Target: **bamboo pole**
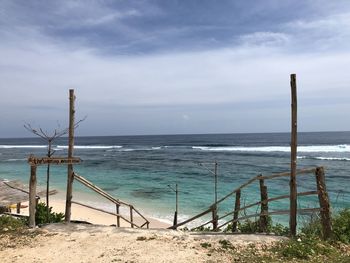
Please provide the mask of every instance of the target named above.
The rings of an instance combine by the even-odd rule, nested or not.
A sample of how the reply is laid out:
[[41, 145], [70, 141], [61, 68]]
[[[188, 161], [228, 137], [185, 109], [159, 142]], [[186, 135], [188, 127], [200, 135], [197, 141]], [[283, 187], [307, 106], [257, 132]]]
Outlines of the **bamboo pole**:
[[35, 228], [36, 223], [35, 222], [36, 204], [36, 186], [37, 182], [36, 177], [36, 171], [37, 167], [34, 165], [32, 166], [31, 167], [31, 171], [29, 183], [29, 227]]
[[[268, 200], [260, 201], [256, 202], [239, 208], [238, 211], [241, 211], [257, 205], [259, 205], [263, 203], [267, 203], [278, 200], [283, 199], [290, 198], [290, 197], [289, 193], [288, 195], [284, 195], [266, 199]], [[301, 196], [314, 195], [318, 194], [318, 191], [309, 191], [305, 192], [302, 192], [298, 193], [298, 196]], [[227, 213], [218, 218], [218, 220], [220, 220], [230, 215], [234, 214], [235, 210], [232, 211]]]
[[262, 232], [267, 232], [268, 220], [268, 216], [266, 215], [268, 212], [268, 197], [267, 186], [265, 186], [264, 181], [265, 180], [261, 179], [259, 181], [260, 188], [261, 202], [261, 212], [259, 220], [259, 231]]
[[323, 167], [318, 167], [316, 170], [316, 180], [318, 192], [318, 196], [320, 204], [321, 210], [321, 219], [323, 230], [323, 237], [324, 239], [328, 239], [331, 237], [332, 231], [331, 219], [330, 206], [328, 194], [326, 188], [324, 171]]
[[[236, 220], [238, 218], [239, 214], [240, 206], [241, 190], [239, 190], [236, 192], [235, 205], [234, 210], [233, 215], [234, 213], [233, 220]], [[233, 221], [232, 226], [232, 232], [236, 232], [237, 230], [237, 221]]]
[[[235, 220], [228, 221], [218, 226], [218, 229], [232, 222], [232, 223], [240, 221], [246, 219], [254, 217], [257, 217], [261, 215], [261, 213], [255, 213], [257, 214], [253, 214], [245, 216], [238, 218]], [[312, 213], [323, 210], [320, 208], [306, 208], [302, 209], [297, 209], [298, 213]], [[276, 211], [272, 211], [267, 213], [266, 215], [276, 215], [289, 214], [290, 212], [290, 210], [280, 210]]]
[[290, 78], [291, 78], [290, 82], [291, 86], [291, 165], [290, 188], [290, 233], [292, 236], [296, 236], [297, 218], [297, 190], [296, 173], [297, 161], [296, 163], [297, 151], [297, 95], [296, 78], [296, 74], [291, 74]]
[[130, 219], [132, 229], [134, 227], [133, 224], [134, 226], [133, 219], [133, 208], [134, 207], [130, 206]]
[[112, 196], [100, 188], [96, 186], [89, 181], [87, 180], [83, 177], [75, 173], [73, 173], [76, 180], [85, 186], [96, 192], [98, 194], [104, 197], [115, 204], [121, 206], [119, 205], [124, 205], [130, 207], [132, 207], [135, 213], [136, 213], [147, 222], [149, 223], [149, 221], [134, 207], [132, 205], [118, 199], [116, 199]]
[[107, 211], [99, 208], [93, 207], [89, 205], [88, 205], [75, 201], [72, 200], [72, 203], [75, 204], [82, 206], [98, 211], [108, 214], [113, 215], [119, 216], [122, 219], [128, 223], [132, 224], [138, 228], [140, 228], [140, 226], [139, 226], [134, 223], [133, 223], [120, 214], [118, 215], [112, 212]]
[[217, 230], [218, 222], [217, 217], [218, 219], [217, 214], [217, 206], [215, 205], [213, 206], [212, 207], [212, 217], [213, 231], [216, 231]]
[[117, 227], [120, 227], [120, 221], [119, 210], [119, 206], [121, 205], [117, 204], [116, 203], [116, 207], [117, 221]]
[[[74, 101], [75, 103], [74, 89], [70, 89], [69, 92], [69, 139], [68, 154], [68, 158], [72, 158], [73, 156], [74, 144], [74, 130], [75, 108]], [[65, 222], [69, 223], [71, 218], [71, 206], [73, 182], [74, 178], [73, 173], [73, 165], [69, 163], [68, 167], [67, 186], [66, 202], [65, 217]]]

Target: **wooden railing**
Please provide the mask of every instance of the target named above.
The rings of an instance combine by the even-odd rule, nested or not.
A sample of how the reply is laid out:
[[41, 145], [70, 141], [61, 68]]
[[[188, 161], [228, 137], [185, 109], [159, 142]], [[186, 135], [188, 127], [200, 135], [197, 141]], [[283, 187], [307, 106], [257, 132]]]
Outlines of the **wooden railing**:
[[[116, 205], [116, 211], [115, 213], [98, 208], [93, 207], [89, 205], [81, 203], [76, 201], [72, 201], [72, 203], [102, 212], [116, 216], [117, 220], [117, 227], [120, 227], [120, 219], [124, 220], [125, 222], [129, 223], [132, 228], [134, 227], [141, 228], [145, 226], [149, 229], [149, 221], [132, 205], [120, 200], [115, 198], [100, 188], [96, 186], [89, 181], [83, 177], [75, 173], [74, 174], [73, 173], [75, 179], [82, 184], [102, 196]], [[120, 206], [123, 205], [129, 208], [130, 214], [130, 220], [128, 219], [124, 216], [120, 214]], [[137, 225], [134, 221], [134, 212], [139, 215], [139, 217], [143, 219], [145, 222], [141, 225]]]
[[[254, 217], [259, 217], [259, 232], [266, 232], [268, 221], [268, 215], [274, 215], [289, 214], [291, 210], [287, 209], [285, 210], [269, 211], [268, 206], [270, 202], [290, 198], [290, 195], [283, 195], [271, 198], [268, 198], [268, 193], [267, 186], [265, 186], [265, 180], [290, 176], [289, 172], [265, 176], [261, 175], [254, 177], [214, 203], [209, 208], [202, 212], [184, 221], [170, 227], [170, 229], [176, 229], [210, 213], [212, 213], [212, 219], [192, 229], [193, 230], [203, 227], [211, 223], [213, 226], [213, 230], [217, 230], [231, 223], [232, 225], [232, 232], [237, 232], [237, 225], [239, 221]], [[331, 234], [330, 207], [328, 195], [326, 189], [324, 173], [323, 167], [318, 167], [316, 168], [312, 168], [299, 170], [295, 173], [298, 175], [307, 175], [314, 174], [316, 178], [317, 191], [298, 192], [297, 196], [319, 195], [318, 196], [320, 207], [299, 209], [296, 211], [299, 213], [305, 213], [320, 212], [323, 229], [323, 234], [325, 238], [328, 238]], [[241, 199], [242, 189], [252, 184], [257, 181], [259, 181], [260, 195], [260, 201], [241, 207]], [[234, 210], [219, 217], [217, 214], [217, 206], [229, 197], [235, 195]], [[259, 205], [260, 205], [260, 212], [239, 217], [239, 213], [247, 209]], [[217, 221], [227, 219], [228, 215], [233, 217], [220, 225], [219, 226]]]

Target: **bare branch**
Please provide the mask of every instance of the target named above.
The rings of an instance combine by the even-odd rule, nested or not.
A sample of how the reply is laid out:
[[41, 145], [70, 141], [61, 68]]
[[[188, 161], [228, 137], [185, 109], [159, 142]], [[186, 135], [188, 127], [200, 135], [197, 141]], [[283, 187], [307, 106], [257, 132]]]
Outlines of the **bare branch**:
[[[28, 130], [30, 132], [40, 137], [46, 141], [51, 142], [52, 142], [56, 139], [65, 135], [69, 133], [69, 129], [68, 127], [64, 129], [60, 130], [60, 126], [58, 122], [58, 128], [54, 129], [53, 133], [51, 136], [40, 127], [38, 129], [34, 129], [29, 123], [25, 123], [24, 126], [24, 128]], [[80, 127], [79, 126], [79, 124], [84, 121], [86, 120], [87, 116], [84, 117], [74, 124], [74, 128]]]

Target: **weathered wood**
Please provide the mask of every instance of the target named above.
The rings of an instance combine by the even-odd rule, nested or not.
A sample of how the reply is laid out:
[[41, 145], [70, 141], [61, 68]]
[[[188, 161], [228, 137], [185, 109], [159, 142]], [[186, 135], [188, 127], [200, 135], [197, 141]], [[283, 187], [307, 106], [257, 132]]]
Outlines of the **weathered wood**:
[[329, 199], [328, 194], [326, 188], [324, 171], [323, 167], [318, 167], [316, 170], [316, 182], [318, 191], [318, 195], [320, 206], [322, 209], [320, 215], [321, 213], [321, 219], [323, 230], [323, 237], [324, 239], [328, 239], [331, 237], [332, 233], [331, 216]]
[[127, 206], [129, 206], [131, 205], [118, 199], [116, 199], [112, 196], [97, 186], [93, 184], [89, 181], [83, 177], [75, 173], [74, 172], [74, 177], [76, 181], [77, 181], [94, 191], [107, 199], [112, 202], [119, 205], [123, 204]]
[[98, 211], [108, 214], [116, 216], [118, 216], [122, 219], [128, 223], [132, 224], [138, 228], [142, 228], [141, 227], [134, 223], [133, 223], [122, 215], [120, 214], [118, 214], [104, 210], [99, 208], [93, 207], [89, 205], [85, 204], [75, 201], [72, 200], [72, 203], [75, 204], [82, 206]]
[[30, 155], [28, 159], [29, 166], [30, 165], [34, 165], [53, 164], [58, 164], [56, 165], [65, 164], [79, 164], [81, 161], [81, 159], [77, 157], [73, 157], [69, 158], [65, 157], [35, 157], [34, 155]]
[[130, 217], [131, 225], [132, 229], [134, 227], [133, 224], [134, 226], [133, 221], [133, 208], [134, 207], [130, 206]]
[[[283, 195], [277, 197], [269, 198], [266, 200], [262, 202], [263, 201], [259, 201], [239, 208], [238, 211], [246, 210], [247, 209], [254, 206], [259, 205], [263, 203], [267, 203], [278, 200], [283, 199], [289, 198], [291, 196], [289, 195]], [[298, 193], [298, 196], [301, 196], [314, 195], [318, 194], [318, 191], [309, 191], [305, 192], [302, 192]], [[220, 220], [230, 215], [234, 214], [235, 210], [233, 210], [219, 217], [218, 220]]]
[[174, 229], [181, 226], [186, 224], [202, 216], [205, 216], [203, 215], [210, 213], [208, 212], [212, 212], [212, 207], [211, 207], [206, 210], [186, 220], [182, 222], [181, 222], [174, 226], [168, 227], [168, 229]]
[[[279, 173], [266, 176], [262, 176], [260, 179], [265, 179], [263, 180], [271, 179], [279, 177], [290, 177], [291, 173], [289, 172], [282, 172], [284, 173]], [[315, 173], [316, 168], [304, 168], [306, 169], [302, 169], [296, 170], [296, 175], [311, 175]], [[258, 177], [256, 178], [259, 179]]]
[[236, 192], [235, 205], [233, 213], [235, 215], [233, 215], [232, 232], [236, 232], [237, 230], [237, 221], [234, 221], [238, 218], [239, 214], [240, 206], [241, 190], [239, 190]]
[[268, 212], [268, 197], [267, 186], [265, 186], [264, 181], [265, 180], [261, 179], [259, 181], [261, 200], [261, 212], [259, 220], [259, 232], [267, 232], [268, 220], [268, 216], [266, 215]]
[[216, 231], [217, 230], [218, 222], [217, 210], [217, 206], [215, 205], [213, 206], [212, 207], [212, 217], [213, 231]]
[[[235, 220], [231, 220], [226, 222], [221, 225], [218, 226], [218, 230], [219, 229], [228, 224], [231, 223], [237, 222], [242, 220], [254, 217], [257, 217], [261, 215], [261, 213], [255, 213], [257, 214], [253, 214], [245, 216], [238, 218]], [[302, 214], [309, 213], [317, 212], [323, 210], [320, 208], [306, 208], [302, 209], [298, 209], [297, 212]], [[290, 210], [280, 210], [276, 211], [271, 211], [266, 214], [267, 215], [276, 215], [289, 214], [290, 212]]]
[[[11, 181], [0, 180], [0, 206], [8, 206], [12, 205], [29, 201], [29, 189], [28, 185], [24, 185], [21, 181], [17, 180]], [[38, 192], [38, 188], [36, 191], [36, 198], [39, 198], [39, 196], [44, 196], [46, 193], [45, 189]], [[57, 190], [51, 190], [49, 193], [50, 195], [58, 193], [57, 192]]]
[[[290, 177], [291, 173], [289, 172], [283, 172], [285, 173], [280, 173], [264, 176], [258, 177], [260, 176], [256, 176], [251, 179], [223, 197], [217, 201], [217, 205], [218, 204], [225, 200], [229, 197], [234, 194], [239, 190], [243, 189], [257, 180], [261, 179], [268, 180], [266, 179], [271, 179], [279, 177]], [[308, 168], [306, 169], [301, 169], [296, 171], [296, 175], [305, 175], [309, 174], [311, 175], [315, 173], [315, 168]]]
[[[74, 142], [74, 133], [75, 111], [75, 106], [74, 104], [75, 100], [74, 89], [70, 89], [69, 92], [69, 136], [68, 153], [68, 157], [69, 159], [73, 158]], [[65, 218], [65, 222], [69, 223], [71, 218], [71, 202], [72, 198], [73, 182], [74, 178], [73, 173], [73, 165], [68, 163], [68, 167], [67, 172], [68, 173], [67, 180], [67, 190], [66, 199]]]
[[16, 206], [16, 213], [19, 214], [20, 214], [21, 204], [22, 203], [17, 203]]
[[[133, 209], [135, 213], [136, 213], [142, 218], [146, 221], [149, 222], [147, 218], [145, 217], [133, 206]], [[119, 200], [119, 202], [123, 203], [121, 204], [125, 204], [127, 203], [123, 202]], [[130, 204], [128, 204], [126, 205], [130, 206]]]
[[118, 199], [116, 199], [112, 196], [97, 186], [93, 184], [89, 181], [83, 177], [75, 173], [73, 173], [75, 180], [92, 190], [110, 201], [117, 205], [124, 205], [130, 207], [132, 207], [133, 211], [136, 213], [147, 222], [149, 223], [149, 221], [134, 207], [132, 205]]
[[29, 227], [35, 228], [36, 222], [35, 223], [36, 204], [36, 187], [37, 183], [36, 174], [37, 167], [35, 166], [31, 166], [31, 171], [29, 183]]
[[290, 233], [292, 236], [296, 236], [297, 222], [297, 184], [296, 180], [297, 152], [297, 95], [296, 78], [296, 74], [291, 74], [291, 78], [290, 82], [291, 86], [291, 165], [290, 188]]
[[119, 210], [119, 206], [121, 205], [117, 204], [116, 203], [116, 207], [117, 221], [117, 227], [120, 227], [120, 221]]

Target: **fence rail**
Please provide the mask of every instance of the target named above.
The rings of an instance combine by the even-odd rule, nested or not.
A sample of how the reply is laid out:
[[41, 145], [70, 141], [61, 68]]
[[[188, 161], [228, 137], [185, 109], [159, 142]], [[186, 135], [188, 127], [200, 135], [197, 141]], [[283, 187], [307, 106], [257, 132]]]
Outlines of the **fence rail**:
[[[290, 198], [290, 195], [284, 195], [268, 198], [267, 186], [265, 186], [265, 180], [275, 179], [281, 177], [286, 177], [290, 176], [291, 172], [284, 172], [286, 173], [281, 173], [264, 176], [262, 175], [255, 176], [237, 188], [214, 203], [206, 210], [184, 221], [170, 227], [170, 229], [175, 229], [180, 226], [187, 224], [197, 219], [206, 215], [211, 212], [212, 214], [212, 219], [196, 227], [192, 228], [192, 230], [203, 227], [209, 224], [213, 224], [213, 230], [217, 230], [231, 223], [232, 223], [232, 232], [237, 232], [237, 224], [239, 221], [254, 217], [259, 217], [259, 232], [266, 232], [268, 221], [268, 215], [273, 215], [290, 214], [290, 209], [285, 210], [269, 211], [268, 204], [274, 201]], [[320, 203], [320, 207], [299, 209], [298, 208], [297, 213], [305, 213], [320, 212], [324, 231], [323, 234], [325, 238], [329, 237], [331, 232], [330, 213], [330, 208], [328, 195], [326, 189], [323, 167], [317, 167], [315, 168], [301, 169], [296, 171], [296, 175], [315, 175], [317, 190], [303, 192], [297, 193], [297, 196], [317, 195]], [[260, 191], [260, 201], [246, 205], [241, 208], [241, 194], [242, 190], [256, 181], [259, 181]], [[217, 214], [217, 205], [221, 203], [229, 197], [235, 195], [234, 209], [231, 211], [219, 217]], [[239, 217], [239, 213], [247, 209], [259, 205], [260, 205], [260, 212]], [[233, 215], [233, 217], [220, 225], [218, 225], [218, 220], [222, 220]]]
[[[145, 226], [149, 229], [149, 222], [134, 206], [119, 199], [117, 199], [112, 196], [83, 177], [75, 173], [73, 173], [74, 179], [75, 179], [82, 184], [102, 196], [116, 205], [116, 211], [115, 213], [111, 212], [98, 208], [93, 207], [79, 202], [73, 201], [71, 202], [78, 205], [85, 206], [85, 207], [116, 216], [117, 220], [117, 227], [120, 227], [120, 219], [122, 219], [131, 225], [132, 229], [134, 227], [141, 228]], [[121, 215], [119, 210], [121, 205], [123, 205], [130, 208], [130, 220], [126, 219], [123, 215]], [[134, 218], [134, 212], [140, 216], [145, 222], [142, 225], [138, 226], [138, 225], [134, 223], [133, 216]]]

